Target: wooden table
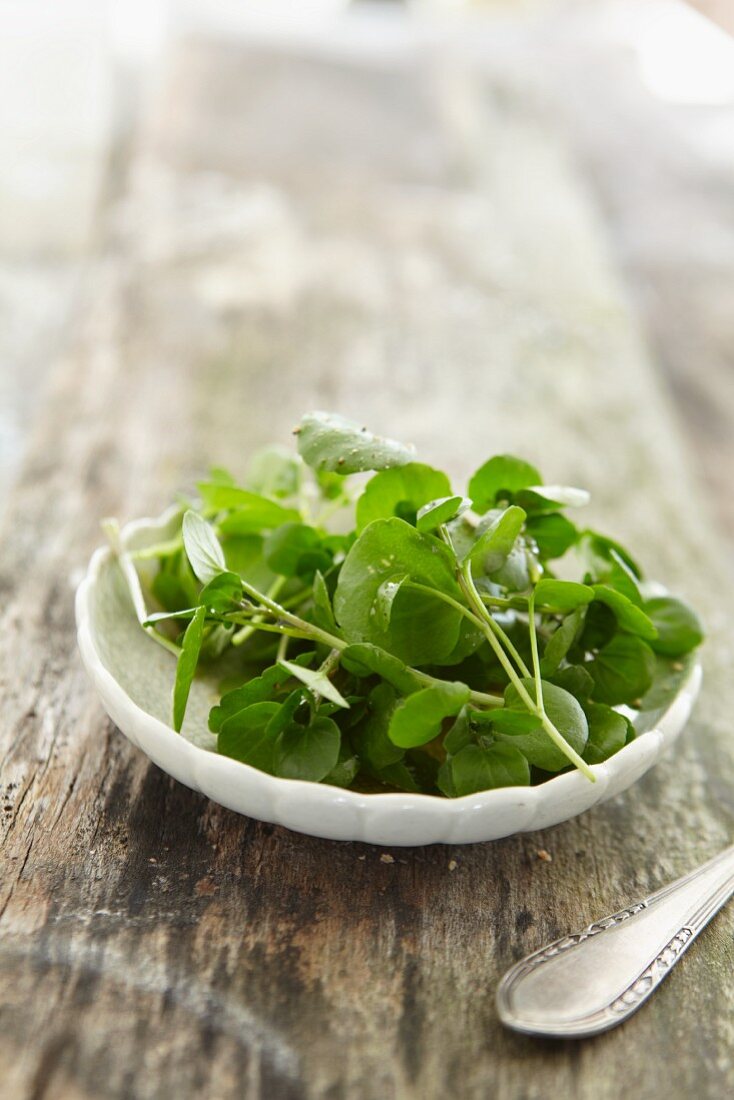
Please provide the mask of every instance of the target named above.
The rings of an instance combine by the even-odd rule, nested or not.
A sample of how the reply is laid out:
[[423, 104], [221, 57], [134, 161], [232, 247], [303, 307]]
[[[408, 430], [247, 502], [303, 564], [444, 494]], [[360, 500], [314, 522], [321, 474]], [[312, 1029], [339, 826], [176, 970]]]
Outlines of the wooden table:
[[[447, 1097], [512, 1099], [725, 1096], [734, 1086], [733, 912], [723, 913], [642, 1012], [623, 1028], [584, 1044], [535, 1042], [502, 1031], [494, 1013], [494, 986], [507, 965], [549, 938], [580, 926], [690, 869], [731, 840], [734, 761], [730, 584], [665, 397], [602, 246], [599, 223], [558, 138], [521, 83], [429, 48], [348, 58], [194, 41], [180, 47], [140, 129], [117, 150], [74, 345], [57, 367], [3, 526], [0, 657], [3, 865], [0, 881], [1, 1091], [6, 1100], [237, 1097], [267, 1100], [429, 1100]], [[709, 630], [704, 693], [678, 755], [615, 801], [544, 833], [470, 847], [381, 850], [307, 838], [236, 816], [170, 780], [133, 749], [104, 716], [84, 677], [74, 645], [72, 591], [107, 513], [126, 518], [160, 509], [210, 461], [242, 469], [249, 451], [271, 437], [286, 442], [290, 426], [310, 407], [335, 408], [418, 444], [420, 455], [465, 475], [491, 452], [513, 450], [541, 463], [550, 480], [584, 484], [595, 492], [594, 516], [637, 548], [648, 568], [699, 606]]]

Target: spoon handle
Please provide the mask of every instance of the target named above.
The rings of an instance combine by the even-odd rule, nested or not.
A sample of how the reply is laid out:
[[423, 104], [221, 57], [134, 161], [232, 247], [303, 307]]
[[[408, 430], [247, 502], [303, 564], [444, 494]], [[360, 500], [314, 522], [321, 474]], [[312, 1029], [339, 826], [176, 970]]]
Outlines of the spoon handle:
[[497, 1006], [501, 1020], [507, 1027], [529, 1034], [577, 1039], [602, 1032], [624, 1021], [651, 995], [707, 923], [734, 893], [734, 847], [730, 847], [688, 875], [624, 909], [594, 923], [581, 932], [559, 939], [523, 959], [506, 973], [497, 991]]

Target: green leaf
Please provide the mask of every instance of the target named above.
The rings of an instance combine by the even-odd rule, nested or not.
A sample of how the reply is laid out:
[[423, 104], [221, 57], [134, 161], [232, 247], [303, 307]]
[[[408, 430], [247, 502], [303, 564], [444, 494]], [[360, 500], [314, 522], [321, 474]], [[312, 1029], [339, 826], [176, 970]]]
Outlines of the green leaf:
[[226, 571], [225, 557], [221, 546], [213, 529], [201, 515], [189, 509], [183, 516], [182, 531], [185, 551], [190, 564], [197, 578], [206, 585], [221, 573]]
[[393, 743], [387, 735], [391, 719], [397, 704], [397, 696], [395, 691], [388, 683], [382, 683], [373, 688], [368, 697], [368, 713], [357, 729], [354, 744], [358, 752], [373, 769], [380, 770], [402, 759], [405, 751]]
[[424, 532], [434, 531], [439, 527], [471, 507], [471, 501], [467, 498], [460, 496], [446, 496], [431, 500], [418, 509], [416, 525], [418, 530]]
[[617, 541], [595, 531], [587, 529], [583, 534], [584, 542], [589, 543], [594, 554], [610, 561], [612, 555], [621, 560], [627, 571], [631, 573], [636, 582], [641, 580], [643, 575], [640, 566], [623, 545]]
[[594, 681], [584, 665], [573, 664], [566, 667], [548, 676], [550, 682], [570, 693], [579, 700], [588, 700], [594, 687]]
[[209, 492], [206, 485], [199, 485], [206, 506], [218, 512], [224, 511], [228, 513], [218, 523], [220, 533], [228, 535], [246, 535], [274, 529], [286, 523], [301, 521], [301, 514], [297, 509], [284, 506], [277, 502], [244, 489], [226, 486], [213, 486]]
[[635, 635], [619, 633], [612, 638], [586, 666], [595, 682], [594, 701], [615, 705], [625, 703], [633, 703], [642, 697], [651, 686], [655, 672], [655, 655], [647, 643]]
[[589, 737], [583, 755], [584, 760], [591, 765], [602, 763], [625, 745], [628, 734], [628, 720], [605, 704], [591, 704], [586, 707], [586, 712], [589, 725]]
[[393, 604], [403, 583], [409, 579], [405, 574], [384, 580], [377, 591], [372, 611], [374, 618], [379, 630], [385, 631], [389, 629], [392, 613]]
[[313, 598], [314, 608], [313, 617], [315, 624], [330, 633], [337, 634], [338, 628], [334, 616], [331, 601], [326, 583], [321, 572], [317, 570], [313, 580]]
[[402, 585], [393, 602], [389, 629], [382, 630], [372, 611], [380, 587], [385, 580], [406, 575], [414, 582], [461, 600], [462, 595], [455, 578], [453, 557], [445, 546], [432, 536], [420, 533], [398, 517], [371, 522], [352, 546], [342, 566], [334, 598], [334, 614], [348, 642], [372, 642], [411, 665], [439, 662], [450, 654], [458, 640], [461, 612], [441, 601], [440, 597], [414, 591], [409, 585]]
[[[588, 738], [588, 723], [583, 710], [576, 698], [567, 691], [550, 682], [542, 680], [542, 692], [545, 711], [556, 728], [577, 753], [582, 754]], [[530, 763], [549, 772], [556, 772], [568, 766], [568, 758], [554, 743], [538, 721], [536, 728], [529, 732], [512, 734], [497, 730], [497, 739], [506, 740], [523, 753]], [[509, 709], [527, 713], [527, 707], [512, 683], [505, 689], [505, 705]], [[533, 679], [524, 679], [522, 683], [532, 700], [536, 701], [536, 685]]]
[[537, 543], [539, 556], [543, 560], [550, 560], [562, 557], [576, 542], [578, 538], [578, 532], [574, 524], [564, 516], [558, 513], [549, 514], [529, 514], [526, 523], [526, 533]]
[[[272, 700], [288, 681], [290, 675], [279, 665], [274, 665], [265, 669], [260, 675], [249, 680], [244, 684], [223, 694], [218, 705], [212, 708], [209, 715], [209, 728], [214, 732], [219, 732], [224, 722], [239, 712], [256, 703]], [[300, 665], [313, 660], [313, 653], [306, 653], [294, 659]]]
[[476, 510], [481, 513], [492, 507], [499, 498], [511, 500], [518, 491], [527, 487], [539, 485], [542, 480], [538, 470], [529, 463], [509, 455], [500, 455], [490, 458], [469, 480], [468, 493]]
[[472, 718], [477, 713], [464, 705], [443, 739], [443, 746], [447, 754], [451, 755], [457, 753], [463, 748], [475, 740], [475, 733], [472, 723]]
[[314, 693], [334, 703], [341, 708], [348, 709], [349, 705], [325, 672], [320, 669], [312, 670], [287, 660], [279, 660], [278, 664], [303, 683]]
[[645, 612], [621, 592], [607, 585], [596, 583], [593, 587], [594, 600], [601, 602], [608, 606], [614, 614], [620, 629], [637, 635], [647, 640], [651, 640], [657, 638], [657, 630], [654, 624]]
[[532, 486], [518, 492], [515, 499], [527, 512], [554, 512], [560, 507], [582, 507], [589, 503], [590, 495], [586, 490], [565, 486]]
[[341, 664], [345, 669], [362, 678], [375, 674], [380, 676], [405, 696], [422, 689], [424, 684], [420, 677], [402, 661], [379, 647], [368, 643], [351, 644], [341, 653]]
[[290, 498], [297, 496], [302, 482], [303, 466], [299, 459], [286, 449], [278, 446], [271, 446], [255, 452], [248, 467], [246, 480], [249, 488], [255, 492], [267, 497]]
[[460, 797], [491, 789], [512, 786], [527, 786], [530, 782], [530, 772], [527, 759], [518, 749], [508, 744], [497, 743], [485, 748], [475, 745], [469, 745], [460, 750], [451, 760], [451, 775], [453, 783], [453, 797]]
[[374, 475], [367, 484], [356, 505], [356, 528], [359, 533], [370, 523], [377, 519], [389, 518], [396, 515], [414, 525], [417, 513], [421, 506], [437, 497], [445, 497], [452, 492], [449, 480], [444, 473], [426, 465], [410, 462], [409, 464], [384, 470]]
[[541, 670], [544, 677], [549, 677], [558, 669], [577, 639], [582, 629], [586, 613], [586, 606], [580, 606], [566, 616], [548, 640], [546, 644], [541, 663]]
[[680, 657], [695, 649], [703, 640], [704, 634], [700, 621], [694, 611], [681, 600], [666, 595], [647, 600], [644, 605], [644, 610], [650, 618], [657, 630], [657, 637], [652, 643], [653, 650], [658, 654], [670, 657]]
[[580, 555], [595, 582], [607, 585], [626, 596], [634, 605], [641, 606], [642, 600], [637, 583], [639, 576], [632, 567], [630, 558], [613, 541], [591, 533], [586, 533], [579, 542]]
[[281, 734], [277, 746], [275, 760], [277, 773], [279, 777], [319, 782], [335, 768], [339, 757], [341, 738], [339, 728], [333, 720], [327, 717], [317, 717], [306, 727], [293, 723]]
[[469, 688], [464, 684], [446, 682], [423, 689], [411, 695], [398, 704], [391, 719], [388, 734], [391, 741], [402, 748], [411, 748], [423, 745], [432, 740], [440, 733], [443, 720], [457, 714], [468, 701], [470, 694]]
[[237, 574], [228, 571], [217, 574], [201, 591], [198, 597], [198, 604], [215, 613], [220, 613], [232, 610], [234, 605], [238, 605], [243, 598], [242, 581]]
[[541, 579], [535, 587], [535, 608], [548, 608], [559, 613], [566, 613], [589, 603], [594, 597], [594, 589], [586, 585], [574, 582], [554, 579]]
[[669, 706], [680, 691], [683, 684], [690, 674], [693, 659], [690, 655], [682, 660], [657, 656], [653, 681], [651, 686], [642, 698], [640, 707], [642, 711], [658, 710]]
[[181, 651], [178, 657], [173, 694], [173, 727], [179, 733], [182, 727], [191, 686], [196, 669], [202, 645], [206, 607], [198, 607], [193, 616], [184, 634]]
[[223, 723], [219, 732], [217, 746], [220, 753], [271, 774], [275, 773], [275, 750], [277, 737], [270, 726], [271, 721], [281, 708], [281, 704], [273, 701], [264, 701], [255, 703], [239, 711]]
[[221, 543], [225, 558], [227, 569], [237, 574], [248, 583], [261, 591], [268, 591], [275, 579], [275, 575], [266, 565], [263, 556], [264, 537], [259, 533], [251, 533], [237, 536], [229, 535], [223, 536]]
[[348, 751], [342, 743], [336, 766], [320, 781], [326, 784], [342, 788], [347, 788], [351, 787], [359, 771], [359, 761], [357, 757]]
[[499, 708], [488, 713], [495, 734], [508, 734], [512, 735], [530, 733], [538, 730], [539, 724], [538, 717], [528, 711], [516, 710], [504, 708]]
[[481, 564], [487, 574], [493, 574], [502, 568], [514, 547], [526, 517], [525, 511], [513, 504], [499, 514], [487, 528], [482, 531], [468, 554], [474, 564]]
[[332, 561], [331, 555], [322, 547], [320, 537], [315, 528], [301, 523], [287, 523], [277, 528], [265, 539], [263, 552], [266, 563], [276, 574], [287, 576], [307, 576], [318, 570], [328, 569]]
[[380, 470], [405, 465], [413, 461], [414, 450], [401, 443], [374, 435], [364, 427], [337, 414], [322, 412], [315, 412], [305, 415], [296, 431], [299, 453], [307, 464], [315, 470], [331, 472], [343, 475], [372, 470]]

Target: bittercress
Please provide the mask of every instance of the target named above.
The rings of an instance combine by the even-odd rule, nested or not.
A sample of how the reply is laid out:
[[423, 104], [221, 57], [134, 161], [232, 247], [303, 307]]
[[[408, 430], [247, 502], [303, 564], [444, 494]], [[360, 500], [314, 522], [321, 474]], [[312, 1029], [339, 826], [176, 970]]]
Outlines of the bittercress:
[[274, 447], [256, 454], [241, 485], [223, 469], [213, 470], [165, 543], [126, 556], [125, 569], [138, 610], [144, 600], [146, 632], [172, 652], [172, 726], [181, 731], [195, 675], [220, 683], [220, 698], [208, 717], [220, 753], [277, 776], [373, 791], [403, 791], [457, 797], [496, 787], [538, 784], [564, 770], [577, 769], [594, 782], [594, 769], [636, 736], [625, 709], [659, 709], [677, 689], [687, 661], [704, 636], [695, 612], [672, 595], [647, 595], [638, 563], [617, 541], [581, 525], [575, 517], [589, 495], [579, 488], [545, 484], [534, 465], [506, 454], [492, 457], [471, 477], [465, 491], [455, 491], [445, 473], [416, 460], [413, 449], [333, 414], [307, 414], [296, 431], [298, 454]]

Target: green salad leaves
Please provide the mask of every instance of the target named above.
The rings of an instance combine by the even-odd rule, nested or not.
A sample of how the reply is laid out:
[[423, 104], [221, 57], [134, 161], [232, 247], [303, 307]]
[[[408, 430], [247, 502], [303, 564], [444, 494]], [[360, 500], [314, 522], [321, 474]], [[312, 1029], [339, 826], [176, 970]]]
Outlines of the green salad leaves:
[[671, 595], [646, 595], [639, 566], [618, 542], [577, 524], [574, 511], [589, 498], [580, 488], [543, 484], [538, 469], [515, 456], [493, 456], [471, 477], [465, 494], [454, 492], [446, 473], [414, 460], [414, 450], [333, 414], [311, 413], [297, 427], [298, 455], [275, 447], [255, 455], [242, 485], [220, 468], [212, 472], [167, 542], [132, 553], [149, 615], [142, 626], [177, 657], [172, 689], [172, 726], [181, 731], [195, 674], [220, 684], [219, 697], [208, 718], [219, 752], [276, 776], [372, 791], [392, 790], [458, 797], [491, 788], [539, 783], [564, 770], [577, 769], [593, 782], [593, 769], [634, 738], [635, 729], [621, 704], [638, 709], [664, 706], [704, 634], [693, 610]]

